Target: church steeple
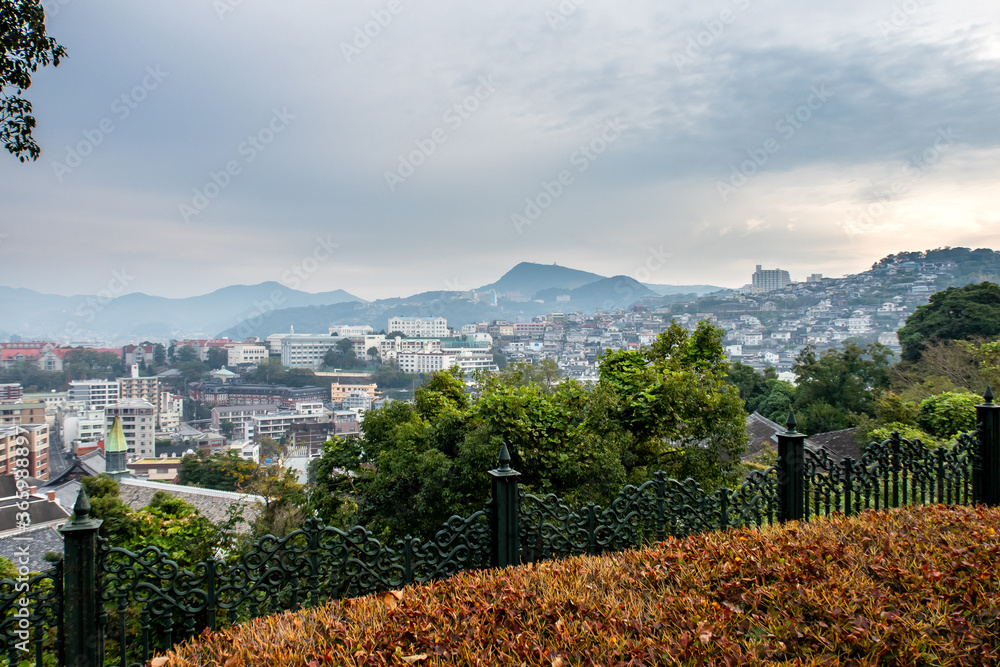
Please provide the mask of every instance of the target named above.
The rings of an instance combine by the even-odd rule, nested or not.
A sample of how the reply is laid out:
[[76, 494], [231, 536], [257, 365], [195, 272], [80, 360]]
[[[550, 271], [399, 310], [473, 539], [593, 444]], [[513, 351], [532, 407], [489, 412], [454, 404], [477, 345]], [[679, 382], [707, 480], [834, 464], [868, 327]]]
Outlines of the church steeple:
[[120, 417], [116, 416], [110, 431], [105, 439], [105, 472], [115, 479], [119, 479], [130, 474], [126, 466], [127, 458], [127, 444], [120, 421]]

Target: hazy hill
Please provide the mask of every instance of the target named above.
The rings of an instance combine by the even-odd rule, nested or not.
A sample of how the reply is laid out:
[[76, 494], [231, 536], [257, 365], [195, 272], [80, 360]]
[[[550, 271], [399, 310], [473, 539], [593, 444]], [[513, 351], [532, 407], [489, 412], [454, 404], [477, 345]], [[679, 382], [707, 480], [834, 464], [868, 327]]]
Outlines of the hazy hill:
[[555, 264], [546, 265], [522, 261], [495, 282], [480, 288], [482, 290], [495, 290], [500, 297], [509, 292], [519, 292], [526, 297], [533, 298], [541, 291], [554, 288], [571, 290], [606, 278], [597, 274], [563, 267]]
[[[551, 307], [559, 306], [563, 309], [573, 312], [577, 311], [610, 310], [627, 307], [644, 298], [655, 298], [661, 296], [629, 276], [614, 276], [614, 277], [602, 279], [571, 290], [552, 288], [539, 291], [535, 296]], [[556, 302], [557, 297], [567, 294], [571, 299], [567, 302]]]
[[643, 283], [644, 286], [661, 296], [684, 294], [694, 294], [699, 296], [727, 289], [723, 287], [710, 285], [680, 285], [658, 284]]
[[108, 340], [202, 336], [208, 337], [247, 318], [286, 308], [330, 304], [362, 300], [342, 290], [313, 294], [291, 289], [276, 282], [266, 282], [256, 285], [238, 285], [226, 287], [204, 295], [185, 298], [169, 298], [133, 293], [114, 298], [104, 295], [78, 295], [70, 297], [41, 294], [31, 290], [0, 287], [0, 310], [3, 314], [4, 331], [26, 338], [37, 338], [63, 342], [89, 339]]

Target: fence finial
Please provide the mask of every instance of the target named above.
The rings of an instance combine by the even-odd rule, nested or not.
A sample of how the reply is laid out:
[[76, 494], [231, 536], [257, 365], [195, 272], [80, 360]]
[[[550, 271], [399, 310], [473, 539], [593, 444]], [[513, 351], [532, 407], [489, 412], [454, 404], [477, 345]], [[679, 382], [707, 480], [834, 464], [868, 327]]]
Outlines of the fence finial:
[[994, 398], [991, 387], [988, 383], [983, 396], [984, 402], [986, 404], [992, 404]]
[[788, 432], [794, 432], [797, 424], [793, 411], [790, 411], [786, 420], [786, 427]]
[[499, 466], [499, 470], [505, 471], [510, 470], [510, 465], [511, 459], [506, 443], [502, 443], [501, 449], [498, 458]]
[[88, 498], [83, 487], [81, 486], [73, 509], [74, 513], [74, 517], [72, 521], [79, 522], [88, 520], [92, 508]]

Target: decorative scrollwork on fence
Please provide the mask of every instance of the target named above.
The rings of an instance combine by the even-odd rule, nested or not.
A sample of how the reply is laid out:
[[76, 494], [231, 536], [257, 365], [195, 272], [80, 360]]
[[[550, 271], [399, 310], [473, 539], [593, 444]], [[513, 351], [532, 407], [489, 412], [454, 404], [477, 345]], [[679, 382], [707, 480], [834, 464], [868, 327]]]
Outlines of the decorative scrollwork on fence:
[[860, 460], [847, 457], [837, 463], [825, 450], [805, 451], [805, 515], [829, 516], [834, 510], [850, 514], [867, 509], [885, 509], [904, 505], [938, 503], [953, 504], [969, 504], [973, 496], [972, 487], [978, 453], [978, 432], [960, 434], [953, 445], [930, 448], [918, 439], [908, 440], [895, 433], [886, 440], [869, 444]]
[[8, 665], [17, 665], [26, 659], [37, 665], [42, 665], [46, 655], [62, 655], [63, 635], [62, 621], [63, 615], [62, 574], [62, 562], [58, 561], [54, 568], [33, 575], [0, 581], [0, 659], [6, 657]]
[[778, 510], [778, 470], [775, 466], [762, 471], [753, 471], [737, 490], [732, 492], [724, 488], [719, 491], [719, 528], [770, 525], [776, 521]]
[[487, 509], [483, 509], [465, 518], [454, 516], [450, 518], [431, 540], [421, 543], [414, 539], [410, 581], [423, 582], [447, 577], [462, 571], [486, 568], [490, 562], [490, 542], [489, 515]]
[[626, 486], [606, 509], [590, 504], [573, 511], [552, 494], [543, 498], [522, 493], [519, 525], [522, 559], [527, 562], [579, 554], [593, 554], [630, 548], [660, 540], [668, 536], [684, 536], [725, 527], [774, 521], [777, 503], [776, 476], [773, 468], [763, 473], [755, 473], [736, 493], [724, 488], [715, 494], [706, 493], [694, 480], [680, 481], [668, 478], [664, 472], [656, 472], [653, 479], [639, 486]]
[[304, 527], [282, 538], [264, 536], [249, 551], [233, 559], [210, 559], [189, 569], [181, 568], [157, 547], [148, 547], [137, 554], [122, 548], [105, 548], [99, 565], [103, 576], [102, 592], [111, 647], [129, 660], [146, 661], [155, 649], [164, 648], [207, 627], [214, 628], [285, 609], [316, 605], [324, 600], [357, 596], [449, 576], [457, 572], [485, 567], [489, 564], [489, 518], [485, 509], [465, 518], [452, 516], [430, 541], [408, 537], [397, 542], [394, 549], [383, 545], [365, 528], [357, 526], [347, 530], [324, 526], [318, 519], [309, 519]]

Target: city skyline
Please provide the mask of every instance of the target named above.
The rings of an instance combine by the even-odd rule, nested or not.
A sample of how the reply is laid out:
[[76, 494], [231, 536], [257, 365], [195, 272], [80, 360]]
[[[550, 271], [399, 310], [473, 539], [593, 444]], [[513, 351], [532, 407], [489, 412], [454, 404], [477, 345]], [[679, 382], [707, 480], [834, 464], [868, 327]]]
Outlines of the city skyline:
[[341, 289], [368, 300], [439, 290], [469, 290], [489, 283], [523, 260], [664, 284], [710, 284], [733, 288], [746, 284], [756, 265], [787, 270], [796, 281], [815, 273], [838, 277], [863, 271], [886, 254], [945, 246], [1000, 247], [998, 131], [994, 119], [1000, 109], [1000, 52], [992, 40], [1000, 9], [970, 2], [844, 3], [835, 7], [791, 7], [777, 2], [730, 0], [695, 7], [676, 3], [514, 2], [495, 7], [382, 0], [335, 7], [301, 0], [268, 7], [231, 0], [148, 6], [108, 1], [45, 0], [48, 30], [70, 54], [59, 67], [39, 70], [30, 89], [42, 154], [34, 164], [0, 159], [0, 284], [54, 294], [133, 293], [180, 298], [270, 280], [311, 293]]

